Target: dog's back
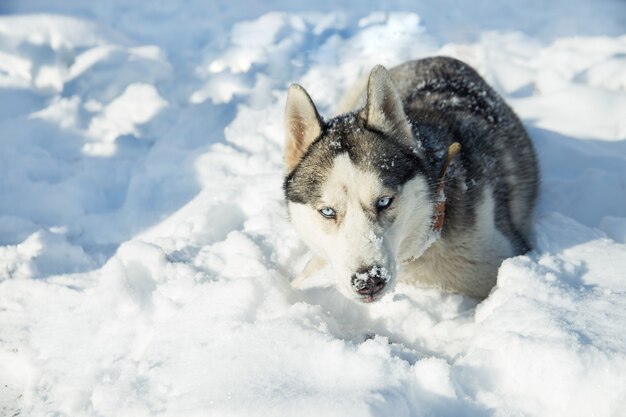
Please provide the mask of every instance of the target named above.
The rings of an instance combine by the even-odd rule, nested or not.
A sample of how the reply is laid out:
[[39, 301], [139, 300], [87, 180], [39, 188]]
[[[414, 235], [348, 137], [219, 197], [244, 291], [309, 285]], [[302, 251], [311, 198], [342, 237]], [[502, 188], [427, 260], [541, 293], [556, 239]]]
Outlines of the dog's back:
[[[441, 240], [434, 245], [416, 263], [407, 276], [417, 273], [425, 280], [439, 281], [447, 275], [452, 287], [458, 287], [457, 282], [472, 282], [490, 276], [484, 286], [476, 282], [471, 285], [476, 295], [485, 295], [495, 282], [496, 271], [503, 258], [523, 253], [529, 249], [528, 244], [538, 186], [538, 170], [532, 145], [520, 121], [509, 107], [471, 67], [456, 59], [436, 57], [406, 63], [390, 70], [390, 74], [400, 93], [406, 114], [412, 123], [416, 137], [426, 149], [425, 154], [431, 157], [434, 165], [439, 164], [449, 144], [449, 135], [432, 135], [438, 129], [452, 132], [452, 140], [461, 142], [462, 148], [459, 158], [446, 175], [446, 218]], [[510, 243], [510, 251], [506, 247], [500, 234]]]
[[[471, 67], [454, 58], [436, 57], [406, 63], [392, 69], [390, 74], [402, 97], [408, 117], [412, 120], [420, 121], [417, 126], [423, 125], [426, 120], [447, 124], [456, 134], [454, 139], [462, 144], [461, 162], [465, 172], [456, 173], [468, 175], [468, 186], [479, 189], [485, 186], [492, 186], [496, 203], [496, 224], [499, 230], [514, 242], [518, 252], [527, 250], [533, 210], [538, 188], [538, 169], [532, 144], [519, 120], [509, 107]], [[431, 148], [438, 151], [449, 144], [431, 143]], [[446, 192], [449, 198], [455, 198], [452, 188]]]

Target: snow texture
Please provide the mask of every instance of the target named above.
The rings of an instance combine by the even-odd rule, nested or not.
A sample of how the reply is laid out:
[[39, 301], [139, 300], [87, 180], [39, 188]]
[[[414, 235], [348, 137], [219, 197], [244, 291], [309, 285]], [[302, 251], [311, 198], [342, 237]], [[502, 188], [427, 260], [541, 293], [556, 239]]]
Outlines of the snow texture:
[[[266, 2], [151, 1], [18, 0], [0, 2], [0, 410], [1, 416], [606, 416], [623, 416], [626, 404], [626, 4], [616, 0], [478, 1]], [[311, 257], [287, 221], [281, 188], [282, 175], [283, 109], [289, 82], [305, 85], [323, 114], [328, 114], [344, 91], [376, 64], [391, 65], [434, 54], [452, 55], [473, 65], [517, 111], [536, 145], [542, 172], [541, 194], [534, 231], [534, 251], [503, 262], [494, 291], [483, 303], [458, 295], [400, 285], [378, 303], [363, 305], [344, 299], [332, 286], [331, 271], [321, 271], [301, 290], [291, 289], [290, 282]]]

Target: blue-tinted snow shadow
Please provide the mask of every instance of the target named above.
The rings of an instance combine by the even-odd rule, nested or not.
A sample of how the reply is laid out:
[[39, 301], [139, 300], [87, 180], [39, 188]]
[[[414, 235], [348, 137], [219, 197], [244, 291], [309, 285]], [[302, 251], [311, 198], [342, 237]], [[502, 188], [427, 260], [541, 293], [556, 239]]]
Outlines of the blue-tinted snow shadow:
[[401, 386], [373, 391], [368, 403], [371, 416], [390, 417], [396, 416], [429, 415], [443, 417], [484, 417], [494, 414], [489, 409], [470, 399], [460, 386], [456, 387], [457, 398], [445, 395], [430, 389], [426, 386], [413, 383], [409, 386]]
[[626, 140], [614, 141], [575, 138], [552, 131], [532, 126], [526, 126], [534, 143], [539, 160], [541, 184], [537, 211], [538, 215], [555, 212], [565, 215], [588, 227], [597, 227], [604, 216], [626, 217]]
[[214, 105], [210, 102], [187, 105], [183, 110], [172, 105], [138, 128], [142, 135], [125, 134], [115, 139], [114, 152], [109, 155], [91, 155], [83, 150], [90, 139], [82, 133], [62, 127], [57, 123], [28, 116], [32, 112], [45, 107], [47, 99], [24, 90], [0, 89], [0, 108], [15, 109], [0, 117], [0, 241], [4, 245], [17, 245], [34, 232], [41, 232], [44, 249], [57, 257], [67, 257], [66, 267], [57, 259], [42, 257], [37, 265], [37, 278], [44, 278], [53, 274], [83, 272], [101, 267], [114, 253], [119, 245], [161, 221], [194, 198], [202, 190], [197, 178], [195, 159], [208, 150], [210, 145], [224, 141], [223, 131], [235, 115], [235, 104]]
[[[475, 309], [480, 301], [458, 294], [450, 293], [434, 289], [415, 289], [409, 292], [397, 291], [386, 296], [386, 309], [397, 318], [402, 316], [401, 311], [422, 316], [429, 325], [408, 334], [403, 326], [389, 326], [395, 321], [385, 314], [372, 314], [372, 306], [349, 299], [338, 291], [333, 283], [319, 286], [315, 285], [292, 292], [294, 300], [303, 301], [311, 305], [318, 305], [326, 314], [323, 318], [328, 329], [336, 338], [359, 344], [375, 336], [381, 336], [388, 339], [390, 346], [390, 354], [411, 364], [423, 358], [434, 356], [450, 361], [454, 361], [454, 354], [450, 354], [425, 346], [423, 340], [432, 335], [419, 335], [428, 328], [433, 329], [443, 322], [461, 322], [472, 321]], [[446, 313], [436, 307], [446, 305]], [[449, 311], [451, 306], [454, 306], [454, 315]], [[333, 273], [327, 268], [327, 273]]]
[[[173, 9], [170, 15], [161, 15], [158, 9], [149, 14], [143, 2], [134, 8], [128, 6], [128, 2], [111, 1], [105, 7], [97, 2], [35, 0], [25, 1], [10, 0], [0, 2], [0, 14], [31, 13], [51, 13], [68, 14], [100, 20], [112, 27], [117, 27], [131, 21], [133, 25], [129, 30], [154, 43], [154, 33], [166, 30], [166, 35], [162, 42], [174, 53], [197, 45], [200, 39], [207, 39], [217, 32], [224, 32], [236, 21], [255, 19], [265, 13], [278, 11], [291, 12], [341, 12], [350, 17], [361, 17], [373, 12], [412, 12], [419, 15], [429, 34], [443, 42], [473, 42], [483, 31], [519, 31], [547, 42], [563, 37], [576, 36], [621, 36], [626, 26], [626, 3], [616, 0], [597, 0], [577, 1], [573, 6], [571, 1], [563, 0], [524, 5], [516, 2], [495, 2], [491, 0], [465, 1], [447, 0], [435, 2], [424, 0], [367, 0], [353, 0], [310, 2], [296, 2], [289, 0], [275, 0], [271, 2], [253, 1], [243, 2], [236, 10], [213, 2], [193, 3], [193, 7]], [[214, 28], [202, 28], [202, 37], [187, 30], [190, 21], [197, 25], [195, 20], [207, 17], [207, 25]], [[160, 23], [164, 17], [175, 23], [165, 27]]]

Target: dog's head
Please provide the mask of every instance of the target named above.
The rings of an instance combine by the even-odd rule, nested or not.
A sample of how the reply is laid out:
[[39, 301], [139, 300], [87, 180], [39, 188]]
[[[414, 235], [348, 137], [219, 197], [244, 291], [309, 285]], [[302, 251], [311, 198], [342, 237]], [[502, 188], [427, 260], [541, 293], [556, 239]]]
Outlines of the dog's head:
[[285, 157], [287, 174], [284, 185], [290, 219], [303, 240], [321, 257], [329, 261], [334, 271], [339, 290], [349, 297], [368, 302], [375, 300], [394, 287], [399, 262], [422, 252], [430, 239], [434, 207], [434, 190], [428, 165], [425, 161], [420, 144], [414, 137], [396, 88], [386, 70], [379, 65], [373, 69], [368, 81], [366, 106], [361, 110], [339, 116], [326, 122], [320, 117], [310, 97], [302, 87], [293, 84], [289, 89], [285, 118], [286, 136]]

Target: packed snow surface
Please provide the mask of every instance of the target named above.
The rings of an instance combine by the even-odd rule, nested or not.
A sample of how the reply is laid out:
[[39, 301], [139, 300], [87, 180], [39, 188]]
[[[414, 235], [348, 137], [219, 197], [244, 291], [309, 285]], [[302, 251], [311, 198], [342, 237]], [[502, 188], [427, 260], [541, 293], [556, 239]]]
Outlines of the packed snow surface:
[[[291, 1], [263, 2], [19, 0], [1, 3], [0, 30], [0, 416], [13, 416], [623, 416], [626, 407], [626, 4], [618, 1], [454, 1], [319, 2]], [[392, 66], [411, 59], [438, 54], [457, 57], [473, 65], [516, 110], [533, 139], [540, 160], [542, 181], [534, 232], [534, 251], [502, 263], [496, 288], [484, 302], [436, 290], [402, 286], [373, 305], [360, 305], [339, 296], [327, 269], [298, 291], [289, 284], [311, 256], [287, 221], [282, 192], [282, 115], [288, 84], [295, 81], [305, 86], [326, 116], [347, 88], [376, 64]]]

